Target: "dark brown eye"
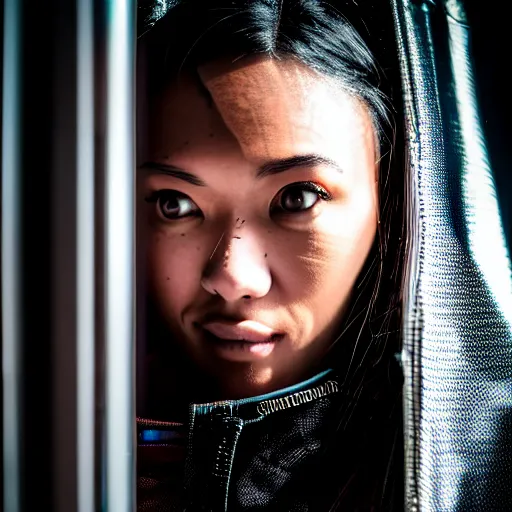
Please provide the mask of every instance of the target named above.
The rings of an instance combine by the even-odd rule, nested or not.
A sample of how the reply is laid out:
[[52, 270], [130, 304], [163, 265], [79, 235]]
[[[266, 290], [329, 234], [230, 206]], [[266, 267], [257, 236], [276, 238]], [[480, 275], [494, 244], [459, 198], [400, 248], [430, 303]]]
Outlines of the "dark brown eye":
[[317, 194], [308, 190], [304, 190], [298, 187], [294, 187], [285, 191], [281, 197], [280, 204], [281, 208], [286, 211], [291, 212], [306, 210], [312, 207], [316, 203], [319, 198]]
[[156, 202], [159, 213], [165, 218], [170, 220], [174, 220], [190, 216], [195, 215], [199, 212], [199, 208], [195, 204], [189, 197], [177, 191], [171, 190], [161, 190], [153, 193], [150, 197], [146, 199], [149, 202]]
[[331, 197], [326, 190], [312, 182], [305, 182], [290, 186], [282, 191], [278, 203], [278, 209], [287, 213], [293, 213], [306, 211], [313, 207], [317, 203], [319, 199], [329, 200]]

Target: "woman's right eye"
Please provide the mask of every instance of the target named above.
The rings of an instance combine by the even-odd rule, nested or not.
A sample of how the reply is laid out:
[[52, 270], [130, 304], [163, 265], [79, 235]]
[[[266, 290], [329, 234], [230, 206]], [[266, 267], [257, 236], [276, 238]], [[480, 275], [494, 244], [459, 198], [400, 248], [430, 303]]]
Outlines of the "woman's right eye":
[[146, 200], [148, 202], [152, 202], [156, 203], [158, 213], [166, 219], [171, 220], [178, 220], [186, 217], [199, 215], [200, 210], [194, 202], [186, 195], [174, 190], [160, 190], [152, 193]]

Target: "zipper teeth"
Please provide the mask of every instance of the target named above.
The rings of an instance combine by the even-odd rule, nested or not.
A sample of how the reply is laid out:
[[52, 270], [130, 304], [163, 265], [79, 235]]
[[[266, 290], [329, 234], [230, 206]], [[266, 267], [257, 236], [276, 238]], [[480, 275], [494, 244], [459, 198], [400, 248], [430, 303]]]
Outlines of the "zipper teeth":
[[405, 291], [404, 304], [406, 314], [403, 325], [403, 352], [407, 353], [405, 358], [404, 375], [407, 387], [404, 393], [404, 416], [406, 424], [406, 466], [408, 475], [406, 501], [407, 511], [414, 512], [419, 511], [420, 447], [421, 393], [421, 345], [423, 329], [423, 306], [421, 293], [424, 252], [424, 236], [423, 202], [418, 193], [421, 188], [421, 174], [417, 170], [420, 150], [418, 141], [410, 141], [408, 149], [412, 158], [408, 163], [409, 175], [407, 181], [406, 197], [407, 203], [407, 225], [409, 232], [409, 250], [404, 287]]
[[[426, 210], [422, 177], [421, 154], [423, 138], [416, 135], [411, 146], [412, 179], [410, 183], [412, 204], [410, 220], [411, 231], [414, 236], [412, 240], [414, 247], [411, 253], [411, 268], [412, 272], [411, 289], [410, 317], [408, 338], [407, 343], [411, 352], [409, 373], [410, 385], [410, 401], [409, 422], [413, 429], [408, 461], [410, 468], [408, 504], [410, 512], [416, 512], [420, 510], [421, 447], [420, 430], [422, 407], [421, 351], [422, 347], [424, 324], [423, 278], [424, 272], [426, 225]], [[412, 89], [416, 83], [422, 83], [422, 79], [428, 82], [429, 72], [433, 73], [435, 83], [436, 68], [431, 51], [433, 47], [431, 19], [431, 6], [424, 4], [415, 8], [416, 12], [423, 18], [416, 26], [411, 19], [407, 20], [408, 40], [416, 54], [416, 58], [421, 58], [433, 68], [424, 72], [412, 69], [410, 85]], [[416, 91], [415, 103], [409, 106], [409, 114], [417, 124], [422, 121], [421, 113], [425, 107], [425, 90]], [[423, 38], [429, 41], [422, 45]]]
[[[420, 293], [421, 283], [421, 263], [423, 250], [420, 232], [422, 220], [416, 199], [417, 187], [413, 167], [409, 161], [408, 166], [410, 170], [407, 182], [406, 195], [408, 216], [407, 223], [409, 234], [407, 262], [404, 278], [404, 308], [402, 357], [405, 385], [403, 402], [404, 410], [405, 455], [406, 475], [406, 510], [410, 512], [417, 512], [419, 508], [419, 469], [420, 447], [419, 432], [421, 408], [421, 375], [420, 356], [423, 321], [422, 317], [423, 313]], [[411, 147], [411, 153], [416, 150]]]
[[424, 228], [421, 197], [417, 196], [421, 185], [421, 176], [416, 174], [421, 149], [417, 140], [418, 132], [417, 128], [418, 114], [415, 110], [417, 92], [411, 82], [412, 70], [410, 41], [415, 39], [411, 33], [413, 22], [410, 17], [410, 5], [404, 0], [391, 0], [401, 69], [406, 127], [409, 137], [406, 141], [407, 153], [405, 194], [408, 230], [406, 247], [407, 255], [407, 263], [405, 267], [403, 286], [404, 293], [403, 300], [404, 315], [402, 327], [403, 335], [402, 360], [405, 386], [403, 403], [404, 411], [405, 473], [405, 511], [410, 512], [420, 511], [419, 496], [419, 483], [420, 443], [419, 434], [421, 407], [421, 377], [420, 354], [423, 324], [423, 315], [421, 295], [421, 275], [424, 249], [422, 236]]
[[184, 426], [183, 423], [173, 422], [154, 420], [137, 417], [136, 420], [137, 426], [149, 427], [160, 428], [179, 428]]

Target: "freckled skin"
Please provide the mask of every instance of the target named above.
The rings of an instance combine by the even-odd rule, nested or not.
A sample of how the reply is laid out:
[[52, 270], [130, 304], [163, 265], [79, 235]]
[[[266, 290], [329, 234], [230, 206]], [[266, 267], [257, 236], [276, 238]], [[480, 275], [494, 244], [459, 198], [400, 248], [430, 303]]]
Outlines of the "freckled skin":
[[[145, 169], [139, 190], [142, 199], [156, 190], [171, 189], [187, 195], [203, 216], [169, 221], [158, 215], [156, 204], [141, 202], [147, 238], [147, 261], [150, 289], [176, 340], [194, 364], [217, 381], [223, 398], [238, 398], [267, 392], [298, 382], [312, 373], [337, 334], [351, 290], [369, 252], [376, 232], [378, 207], [375, 135], [367, 108], [335, 84], [298, 63], [259, 57], [238, 61], [235, 66], [221, 61], [199, 69], [200, 77], [214, 99], [212, 106], [187, 75], [172, 83], [155, 102], [151, 117], [150, 154], [147, 160], [176, 166], [199, 177], [207, 184], [204, 188]], [[286, 334], [269, 356], [252, 362], [227, 362], [213, 356], [198, 336], [194, 324], [211, 311], [256, 320]], [[284, 215], [274, 213], [271, 208], [280, 191], [294, 182], [316, 182], [333, 197], [330, 201], [319, 200], [306, 212]], [[271, 160], [316, 152], [335, 161], [344, 172], [324, 164], [292, 170], [260, 179], [255, 176], [259, 166]]]

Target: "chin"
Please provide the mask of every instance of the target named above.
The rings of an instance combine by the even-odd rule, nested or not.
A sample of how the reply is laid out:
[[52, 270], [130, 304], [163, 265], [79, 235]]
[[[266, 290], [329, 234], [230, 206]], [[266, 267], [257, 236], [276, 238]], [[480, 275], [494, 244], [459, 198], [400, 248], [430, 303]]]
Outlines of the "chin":
[[251, 364], [232, 364], [230, 365], [223, 365], [222, 368], [216, 368], [215, 376], [219, 386], [221, 395], [220, 399], [231, 400], [235, 400], [252, 397], [268, 393], [274, 391], [280, 387], [275, 381], [273, 369], [267, 365], [262, 366]]

